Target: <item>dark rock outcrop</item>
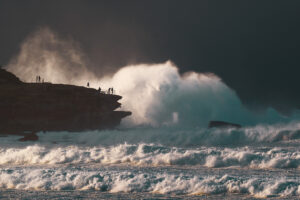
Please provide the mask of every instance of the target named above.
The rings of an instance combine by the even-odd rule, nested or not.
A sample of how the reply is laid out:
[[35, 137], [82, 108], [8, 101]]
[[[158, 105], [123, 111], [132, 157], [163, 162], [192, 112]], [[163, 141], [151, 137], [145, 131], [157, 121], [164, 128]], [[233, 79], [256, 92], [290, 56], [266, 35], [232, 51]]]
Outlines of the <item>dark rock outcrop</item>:
[[76, 131], [95, 130], [110, 129], [115, 127], [120, 124], [122, 118], [131, 115], [131, 112], [119, 111], [114, 111], [122, 105], [118, 102], [122, 97], [118, 95], [103, 94], [94, 89], [70, 85], [43, 83], [23, 83], [14, 75], [0, 68], [0, 134], [8, 134], [25, 135], [24, 140], [32, 138], [35, 140], [37, 138], [30, 134], [42, 131]]
[[242, 126], [238, 124], [231, 123], [222, 121], [210, 121], [208, 127], [211, 128], [241, 128]]
[[0, 69], [0, 84], [20, 84], [22, 83], [14, 74], [10, 73], [5, 70], [1, 69], [1, 66]]

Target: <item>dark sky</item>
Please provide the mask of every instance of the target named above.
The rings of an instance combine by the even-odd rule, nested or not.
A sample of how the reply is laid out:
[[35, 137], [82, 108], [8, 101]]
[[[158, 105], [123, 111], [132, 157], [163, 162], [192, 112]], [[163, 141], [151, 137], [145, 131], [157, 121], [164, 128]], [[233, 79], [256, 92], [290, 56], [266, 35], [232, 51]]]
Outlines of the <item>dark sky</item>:
[[192, 1], [184, 0], [180, 1], [170, 0], [147, 1], [139, 0], [133, 1], [115, 0], [100, 1], [80, 0], [35, 0], [0, 0], [0, 63], [3, 65], [7, 64], [12, 56], [18, 53], [18, 48], [27, 35], [41, 26], [48, 26], [61, 35], [72, 38], [80, 43], [83, 50], [89, 57], [95, 70], [101, 72], [106, 71], [113, 72], [124, 65], [145, 62], [163, 62], [170, 59], [180, 67], [181, 72], [192, 70], [200, 72], [213, 72], [222, 78], [224, 82], [234, 89], [246, 104], [254, 106], [272, 106], [284, 111], [300, 107], [300, 75], [300, 0], [294, 0], [285, 1], [279, 0], [238, 0], [232, 1], [198, 0]]

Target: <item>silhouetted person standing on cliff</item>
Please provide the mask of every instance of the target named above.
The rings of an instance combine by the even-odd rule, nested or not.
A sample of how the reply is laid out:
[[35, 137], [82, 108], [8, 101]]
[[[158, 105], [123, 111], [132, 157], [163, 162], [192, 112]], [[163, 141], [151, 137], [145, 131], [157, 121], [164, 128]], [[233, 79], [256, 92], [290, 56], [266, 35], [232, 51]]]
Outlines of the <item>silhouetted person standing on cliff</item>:
[[90, 85], [88, 81], [87, 83], [87, 87], [91, 86]]
[[113, 95], [114, 91], [113, 88], [111, 88], [111, 92]]
[[40, 76], [36, 76], [36, 83], [40, 83], [41, 81], [41, 77]]

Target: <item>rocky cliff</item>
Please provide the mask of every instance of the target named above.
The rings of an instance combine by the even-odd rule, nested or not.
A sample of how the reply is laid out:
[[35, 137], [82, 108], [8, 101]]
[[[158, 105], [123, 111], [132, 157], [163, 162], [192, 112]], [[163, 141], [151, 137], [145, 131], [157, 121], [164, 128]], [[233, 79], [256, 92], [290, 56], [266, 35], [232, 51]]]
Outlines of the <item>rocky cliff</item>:
[[117, 95], [103, 94], [94, 89], [70, 85], [43, 83], [23, 83], [14, 75], [0, 68], [0, 134], [13, 134], [24, 135], [41, 131], [74, 131], [95, 130], [108, 129], [113, 128], [120, 124], [121, 119], [131, 114], [131, 112], [115, 111], [121, 104], [117, 101], [123, 97]]

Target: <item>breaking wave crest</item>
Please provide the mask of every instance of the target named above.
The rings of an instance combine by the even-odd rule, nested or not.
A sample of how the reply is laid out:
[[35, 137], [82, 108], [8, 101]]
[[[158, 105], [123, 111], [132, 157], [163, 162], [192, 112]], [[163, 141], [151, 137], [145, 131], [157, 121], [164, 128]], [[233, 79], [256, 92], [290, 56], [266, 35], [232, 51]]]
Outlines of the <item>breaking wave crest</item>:
[[298, 195], [300, 194], [300, 184], [299, 179], [295, 178], [278, 177], [277, 179], [271, 177], [267, 180], [263, 180], [258, 177], [247, 178], [245, 177], [231, 176], [226, 174], [222, 176], [216, 175], [209, 176], [205, 175], [194, 175], [182, 173], [178, 174], [169, 173], [145, 172], [139, 170], [133, 171], [95, 170], [83, 171], [79, 168], [63, 169], [50, 168], [40, 169], [25, 168], [23, 169], [15, 168], [10, 170], [4, 169], [0, 169], [0, 187], [8, 189], [37, 190], [96, 190], [105, 191], [113, 193], [118, 192], [146, 192], [166, 194], [187, 194], [194, 195], [213, 194], [232, 193], [249, 194], [258, 197], [270, 197], [279, 196], [284, 197]]
[[125, 110], [129, 110], [133, 113], [132, 117], [125, 119], [123, 124], [134, 126], [141, 125], [163, 126], [190, 127], [207, 127], [210, 120], [218, 120], [237, 123], [243, 125], [272, 124], [282, 122], [289, 122], [294, 119], [300, 119], [296, 112], [292, 117], [284, 117], [271, 108], [267, 109], [266, 112], [260, 114], [249, 111], [241, 102], [239, 98], [233, 90], [223, 83], [221, 79], [213, 74], [190, 72], [180, 75], [177, 67], [171, 61], [159, 64], [143, 64], [131, 66], [127, 66], [121, 69], [112, 76], [101, 80], [105, 86], [114, 86], [124, 98], [122, 101]]
[[127, 164], [135, 166], [192, 166], [199, 165], [210, 168], [223, 167], [238, 167], [259, 168], [263, 169], [268, 168], [300, 168], [300, 153], [299, 149], [295, 149], [291, 152], [291, 148], [263, 148], [253, 149], [249, 147], [233, 148], [220, 148], [215, 147], [191, 149], [187, 149], [171, 147], [166, 147], [148, 144], [131, 145], [127, 144], [122, 144], [117, 146], [101, 147], [80, 147], [76, 146], [56, 147], [47, 147], [38, 145], [16, 148], [0, 148], [0, 165], [37, 165], [74, 164], [102, 164], [106, 165], [117, 164]]

